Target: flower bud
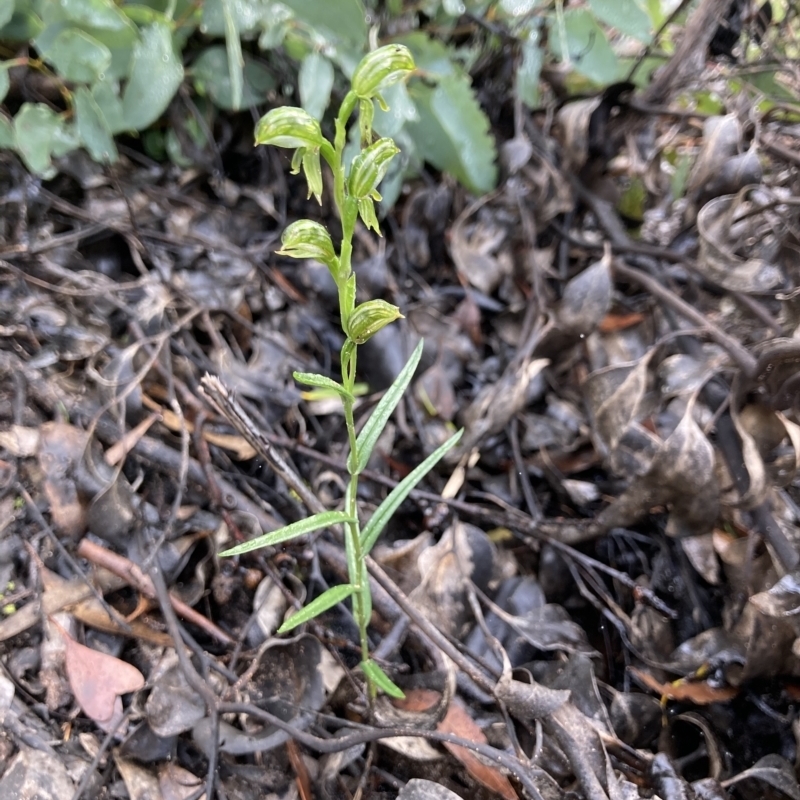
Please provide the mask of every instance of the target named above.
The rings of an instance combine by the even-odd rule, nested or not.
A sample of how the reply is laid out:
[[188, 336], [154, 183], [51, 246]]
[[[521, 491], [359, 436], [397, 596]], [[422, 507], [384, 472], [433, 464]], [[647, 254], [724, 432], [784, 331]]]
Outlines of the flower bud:
[[349, 175], [349, 193], [358, 200], [368, 197], [379, 200], [380, 196], [377, 192], [377, 187], [385, 176], [392, 158], [400, 151], [391, 138], [384, 137], [373, 143], [354, 158]]
[[361, 304], [354, 309], [348, 321], [347, 335], [357, 345], [363, 344], [382, 328], [397, 319], [402, 318], [399, 308], [383, 300], [371, 300]]
[[312, 259], [325, 264], [336, 278], [339, 264], [330, 235], [326, 229], [320, 224], [307, 219], [303, 219], [290, 224], [284, 231], [281, 238], [282, 246], [277, 254], [299, 259]]
[[360, 99], [372, 99], [382, 90], [406, 78], [415, 68], [413, 57], [406, 46], [398, 44], [390, 44], [372, 51], [365, 56], [357, 67], [353, 75], [351, 84], [353, 90]]
[[256, 126], [255, 133], [256, 144], [268, 144], [280, 147], [291, 148], [307, 147], [317, 150], [324, 141], [319, 122], [305, 111], [295, 107], [280, 107], [270, 111], [260, 119]]

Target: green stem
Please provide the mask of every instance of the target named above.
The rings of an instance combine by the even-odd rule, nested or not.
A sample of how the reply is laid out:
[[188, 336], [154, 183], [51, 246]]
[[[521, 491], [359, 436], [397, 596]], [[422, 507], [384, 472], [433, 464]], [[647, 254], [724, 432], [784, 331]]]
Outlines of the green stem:
[[[369, 660], [368, 626], [370, 621], [372, 601], [367, 576], [357, 511], [358, 472], [357, 467], [357, 439], [355, 425], [353, 396], [356, 373], [357, 347], [348, 337], [342, 349], [341, 358], [342, 383], [351, 396], [342, 399], [350, 451], [348, 462], [349, 478], [345, 500], [345, 512], [353, 521], [345, 525], [345, 544], [349, 581], [354, 590], [352, 597], [353, 615], [358, 626], [363, 663]], [[352, 243], [358, 212], [356, 201], [347, 195], [343, 159], [343, 153], [346, 142], [347, 123], [355, 108], [358, 98], [351, 90], [344, 98], [335, 123], [336, 130], [333, 148], [327, 141], [321, 148], [321, 154], [331, 168], [334, 176], [334, 199], [342, 224], [342, 238], [339, 255], [339, 276], [337, 282], [342, 327], [346, 333], [355, 300], [351, 273]], [[368, 693], [371, 701], [376, 696], [377, 688], [367, 675]]]
[[[343, 399], [344, 413], [351, 455], [347, 462], [350, 475], [345, 500], [345, 512], [353, 521], [345, 525], [345, 544], [349, 581], [354, 590], [352, 597], [353, 614], [359, 629], [359, 635], [363, 663], [369, 659], [368, 627], [371, 614], [371, 601], [370, 590], [366, 574], [364, 554], [362, 550], [360, 526], [358, 520], [357, 505], [358, 473], [356, 465], [357, 440], [354, 416], [354, 401], [348, 397]], [[348, 341], [343, 349], [342, 356], [342, 383], [351, 392], [355, 381], [356, 369], [356, 347]], [[376, 688], [367, 676], [369, 698], [375, 698]]]

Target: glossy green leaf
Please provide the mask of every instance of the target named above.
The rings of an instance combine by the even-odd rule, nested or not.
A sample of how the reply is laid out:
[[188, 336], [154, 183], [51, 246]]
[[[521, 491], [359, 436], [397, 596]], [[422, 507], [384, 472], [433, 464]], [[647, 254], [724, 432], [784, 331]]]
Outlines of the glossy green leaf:
[[334, 80], [334, 70], [330, 60], [318, 52], [313, 51], [304, 58], [299, 69], [298, 83], [301, 102], [302, 107], [313, 117], [321, 119], [329, 103]]
[[339, 511], [327, 511], [288, 525], [222, 552], [220, 555], [225, 557], [240, 555], [254, 550], [276, 545], [315, 531], [335, 525], [354, 521], [346, 514]]
[[344, 399], [352, 401], [355, 398], [341, 384], [325, 376], [313, 373], [308, 373], [294, 372], [293, 376], [296, 381], [305, 385], [332, 391]]
[[422, 355], [424, 344], [421, 340], [391, 386], [385, 393], [357, 437], [356, 472], [360, 473], [366, 467], [375, 445], [385, 426], [410, 383]]
[[162, 23], [156, 23], [143, 29], [141, 41], [134, 49], [130, 75], [122, 100], [123, 116], [127, 127], [132, 130], [141, 131], [157, 120], [166, 109], [174, 96], [183, 79], [184, 72], [180, 57], [176, 55], [172, 43], [170, 28]]
[[124, 16], [112, 0], [59, 0], [60, 7], [67, 19], [85, 26], [110, 30], [121, 30], [128, 24]]
[[353, 594], [354, 588], [348, 584], [332, 587], [326, 591], [286, 620], [276, 632], [284, 633], [316, 617], [345, 600]]
[[651, 18], [638, 0], [590, 0], [589, 5], [596, 18], [623, 33], [647, 44], [652, 39], [653, 29]]
[[[259, 26], [270, 23], [272, 18], [277, 12], [273, 10], [281, 4], [273, 2], [264, 2], [264, 0], [237, 0], [229, 6], [237, 30], [241, 33], [249, 33], [255, 31]], [[202, 12], [200, 29], [205, 34], [211, 36], [226, 36], [225, 0], [205, 0], [202, 4]]]
[[46, 105], [39, 103], [24, 103], [14, 119], [14, 131], [19, 153], [28, 168], [33, 172], [40, 175], [51, 176], [54, 172], [51, 160], [51, 156], [55, 134], [61, 123], [57, 115]]
[[568, 61], [574, 70], [599, 85], [609, 85], [622, 78], [622, 68], [605, 35], [590, 11], [584, 8], [575, 8], [563, 13], [564, 36], [566, 47], [564, 51], [560, 25], [558, 18], [552, 19], [548, 40], [555, 56], [563, 61]]
[[121, 100], [116, 82], [110, 81], [102, 81], [95, 84], [92, 88], [92, 96], [99, 108], [111, 133], [116, 134], [126, 130]]
[[429, 163], [459, 180], [469, 190], [479, 194], [487, 193], [493, 189], [497, 181], [496, 149], [488, 118], [482, 110], [466, 76], [443, 77], [435, 88], [420, 83], [408, 89], [416, 105], [420, 120], [406, 125], [415, 142], [417, 149]]
[[[226, 110], [235, 110], [233, 89], [230, 78], [228, 54], [225, 47], [216, 44], [204, 50], [193, 64], [191, 72], [196, 92], [208, 95], [215, 105]], [[275, 85], [274, 78], [266, 67], [245, 55], [244, 60], [241, 107], [247, 108], [263, 103]]]
[[402, 700], [406, 696], [403, 692], [375, 662], [370, 659], [361, 663], [361, 668], [367, 679], [370, 683], [389, 696]]
[[463, 429], [457, 432], [431, 454], [399, 483], [395, 487], [376, 510], [361, 533], [362, 552], [369, 553], [383, 529], [401, 504], [412, 490], [422, 479], [438, 462], [460, 439], [463, 433]]
[[63, 78], [70, 81], [90, 83], [98, 79], [111, 64], [111, 52], [107, 47], [84, 31], [74, 27], [62, 27], [58, 25], [51, 25], [33, 42], [45, 60], [51, 64]]
[[53, 158], [59, 158], [68, 154], [79, 148], [81, 144], [75, 124], [64, 122], [63, 117], [59, 117], [59, 123], [54, 132], [51, 147], [51, 154]]
[[15, 6], [14, 0], [0, 0], [0, 28], [4, 27], [12, 18], [14, 12]]
[[16, 138], [12, 122], [3, 114], [0, 114], [0, 148], [9, 149], [16, 149]]
[[31, 10], [27, 8], [23, 8], [15, 11], [11, 18], [0, 30], [0, 39], [17, 42], [27, 42], [33, 39], [40, 34], [44, 26], [40, 17]]
[[119, 29], [109, 30], [98, 28], [91, 28], [86, 30], [95, 40], [107, 48], [111, 55], [111, 62], [104, 71], [101, 79], [121, 80], [129, 77], [134, 48], [140, 42], [139, 29], [125, 15], [125, 27]]
[[105, 163], [111, 163], [117, 160], [118, 155], [109, 126], [99, 106], [89, 90], [84, 85], [77, 88], [73, 96], [77, 134], [90, 155], [96, 162]]
[[319, 34], [334, 41], [350, 44], [359, 53], [364, 50], [367, 42], [367, 16], [362, 0], [305, 0], [282, 0], [283, 4], [291, 9], [297, 18]]

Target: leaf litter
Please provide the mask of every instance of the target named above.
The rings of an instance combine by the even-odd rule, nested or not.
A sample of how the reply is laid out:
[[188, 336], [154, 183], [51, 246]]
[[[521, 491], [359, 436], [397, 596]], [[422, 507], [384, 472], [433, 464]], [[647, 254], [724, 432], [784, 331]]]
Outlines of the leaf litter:
[[[366, 702], [350, 606], [340, 603], [292, 639], [276, 639], [276, 630], [296, 607], [340, 582], [346, 568], [335, 530], [311, 532], [299, 543], [222, 560], [219, 553], [305, 516], [292, 474], [331, 512], [341, 509], [347, 445], [336, 414], [323, 414], [291, 379], [292, 371], [329, 373], [341, 346], [330, 291], [314, 264], [284, 262], [272, 253], [284, 224], [310, 212], [298, 190], [267, 169], [259, 186], [198, 173], [180, 178], [165, 166], [128, 159], [84, 184], [57, 179], [28, 201], [4, 178], [9, 214], [26, 219], [27, 231], [3, 222], [0, 366], [0, 658], [9, 690], [0, 701], [0, 797], [45, 787], [51, 796], [259, 797], [540, 798], [729, 797], [798, 796], [796, 703], [800, 653], [800, 455], [796, 161], [792, 119], [715, 80], [720, 112], [686, 111], [691, 96], [658, 81], [659, 109], [600, 95], [560, 105], [552, 132], [544, 112], [517, 118], [513, 136], [499, 120], [495, 128], [508, 171], [496, 192], [473, 201], [445, 175], [412, 182], [390, 219], [385, 251], [360, 234], [353, 261], [376, 292], [408, 308], [406, 328], [364, 349], [360, 418], [374, 405], [420, 337], [427, 343], [419, 373], [371, 458], [358, 502], [365, 516], [459, 425], [466, 429], [460, 449], [403, 504], [375, 550], [372, 637], [378, 663], [407, 694], [394, 708]], [[198, 389], [205, 372], [217, 376], [245, 413], [247, 436]], [[233, 122], [224, 158], [245, 163], [251, 134]], [[634, 181], [642, 188], [635, 230], [626, 217]], [[475, 77], [479, 88], [508, 53]], [[80, 154], [71, 154], [64, 166], [78, 176]]]

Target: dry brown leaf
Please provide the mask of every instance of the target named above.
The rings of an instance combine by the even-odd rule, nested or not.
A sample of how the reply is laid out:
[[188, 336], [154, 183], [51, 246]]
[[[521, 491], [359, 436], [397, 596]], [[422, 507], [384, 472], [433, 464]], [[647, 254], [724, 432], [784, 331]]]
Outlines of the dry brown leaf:
[[[444, 742], [444, 746], [464, 767], [474, 779], [490, 790], [509, 800], [519, 800], [517, 795], [506, 776], [477, 758], [473, 752], [466, 747]], [[471, 717], [465, 705], [456, 698], [451, 701], [445, 716], [437, 726], [436, 730], [442, 733], [451, 734], [478, 744], [487, 744], [487, 740], [483, 732]], [[410, 689], [405, 691], [405, 699], [392, 699], [392, 705], [401, 710], [409, 712], [420, 712], [428, 710], [435, 706], [441, 697], [440, 692], [426, 689]]]
[[[219, 434], [204, 429], [202, 438], [209, 443], [233, 453], [237, 460], [247, 460], [256, 456], [256, 451], [242, 436], [229, 434]], [[144, 406], [161, 415], [161, 421], [170, 431], [179, 432], [184, 425], [189, 433], [194, 433], [194, 425], [188, 420], [181, 420], [172, 410], [161, 407], [158, 403], [147, 396], [143, 395], [142, 402]]]
[[682, 679], [673, 683], [661, 683], [652, 676], [631, 666], [631, 673], [644, 685], [664, 698], [676, 701], [687, 701], [699, 705], [706, 705], [717, 702], [726, 702], [736, 697], [740, 690], [736, 687], [715, 687], [704, 681], [690, 682]]
[[53, 422], [43, 424], [40, 429], [40, 444], [38, 454], [39, 463], [44, 474], [44, 492], [49, 502], [51, 518], [55, 527], [61, 532], [70, 537], [77, 537], [86, 530], [87, 518], [87, 508], [80, 500], [75, 482], [72, 477], [73, 467], [81, 458], [86, 447], [87, 439], [85, 432], [71, 425], [64, 423]]
[[[472, 777], [484, 786], [507, 800], [519, 800], [516, 793], [507, 777], [496, 769], [479, 760], [473, 752], [465, 747], [445, 742], [444, 746], [453, 756], [459, 760]], [[471, 717], [467, 709], [456, 697], [451, 703], [444, 718], [436, 728], [439, 732], [452, 734], [476, 743], [486, 744], [487, 740], [483, 732]]]
[[145, 685], [145, 679], [141, 672], [133, 666], [117, 658], [84, 646], [73, 639], [62, 626], [52, 620], [65, 642], [65, 668], [70, 687], [77, 702], [88, 717], [101, 726], [106, 725], [114, 718], [117, 707], [121, 710], [121, 695], [140, 689]]
[[598, 326], [598, 331], [602, 333], [613, 333], [633, 327], [639, 324], [645, 320], [645, 315], [636, 312], [620, 314], [611, 313], [607, 314], [601, 321]]
[[[160, 768], [158, 774], [158, 783], [162, 800], [185, 800], [196, 795], [197, 790], [201, 785], [203, 781], [192, 773], [174, 763], [170, 762]], [[207, 794], [203, 793], [197, 800], [205, 800]]]

